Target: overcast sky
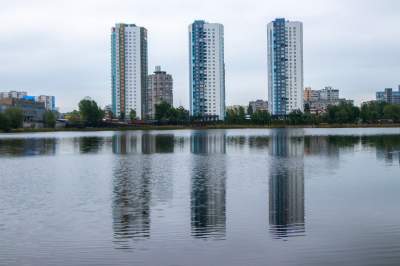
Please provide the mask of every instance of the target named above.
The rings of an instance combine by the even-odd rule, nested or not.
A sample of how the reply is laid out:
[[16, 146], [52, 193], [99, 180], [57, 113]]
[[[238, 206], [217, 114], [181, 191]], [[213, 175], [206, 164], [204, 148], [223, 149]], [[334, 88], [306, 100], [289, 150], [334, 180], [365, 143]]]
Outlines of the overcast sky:
[[374, 98], [375, 91], [387, 87], [397, 87], [400, 81], [400, 0], [282, 0], [278, 1], [262, 0], [162, 0], [119, 0], [70, 0], [66, 1], [56, 0], [14, 1], [0, 0], [0, 90], [25, 90], [32, 95], [46, 94], [55, 96], [61, 111], [68, 111], [74, 108], [82, 97], [90, 96], [102, 106], [110, 103], [110, 29], [116, 22], [133, 23], [148, 29], [149, 74], [157, 64], [174, 76], [174, 104], [188, 106], [188, 25], [196, 19], [222, 23], [225, 27], [226, 105], [245, 104], [254, 99], [267, 99], [266, 24], [277, 17], [283, 17], [304, 22], [304, 71], [305, 85], [318, 89], [328, 85], [340, 89], [341, 96], [354, 99], [356, 103]]

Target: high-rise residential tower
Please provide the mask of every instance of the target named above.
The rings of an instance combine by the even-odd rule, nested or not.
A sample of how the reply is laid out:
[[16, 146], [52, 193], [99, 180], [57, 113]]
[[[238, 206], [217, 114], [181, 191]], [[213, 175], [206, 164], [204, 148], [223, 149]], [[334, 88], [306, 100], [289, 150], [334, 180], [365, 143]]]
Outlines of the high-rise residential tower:
[[268, 24], [267, 29], [268, 51], [268, 86], [269, 108], [272, 115], [284, 116], [295, 110], [304, 110], [303, 97], [303, 27], [301, 22], [293, 22], [287, 21], [283, 18], [279, 18]]
[[200, 20], [193, 23], [189, 26], [189, 49], [190, 81], [190, 111], [191, 115], [206, 120], [223, 120], [225, 116], [225, 74], [224, 51], [224, 29], [222, 24], [214, 23], [209, 23]]
[[146, 96], [147, 84], [148, 64], [147, 41], [147, 31], [144, 27], [139, 27], [134, 24], [117, 24], [112, 28], [111, 37], [111, 69], [112, 73], [111, 77], [112, 91], [112, 111], [114, 116], [124, 119], [128, 118], [131, 110], [135, 110], [138, 118], [143, 119], [146, 112]]
[[161, 66], [156, 66], [155, 70], [153, 74], [148, 76], [147, 102], [147, 117], [154, 119], [155, 113], [155, 106], [161, 102], [165, 102], [172, 106], [173, 104], [173, 80], [171, 75], [164, 71], [161, 71]]

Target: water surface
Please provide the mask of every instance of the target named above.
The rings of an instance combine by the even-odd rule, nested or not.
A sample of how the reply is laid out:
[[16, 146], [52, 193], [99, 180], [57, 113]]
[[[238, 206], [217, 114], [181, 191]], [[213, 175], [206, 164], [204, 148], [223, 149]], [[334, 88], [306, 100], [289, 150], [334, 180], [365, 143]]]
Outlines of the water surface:
[[282, 130], [251, 129], [247, 130], [168, 131], [40, 133], [30, 134], [0, 134], [0, 265], [400, 265], [400, 129], [302, 129]]

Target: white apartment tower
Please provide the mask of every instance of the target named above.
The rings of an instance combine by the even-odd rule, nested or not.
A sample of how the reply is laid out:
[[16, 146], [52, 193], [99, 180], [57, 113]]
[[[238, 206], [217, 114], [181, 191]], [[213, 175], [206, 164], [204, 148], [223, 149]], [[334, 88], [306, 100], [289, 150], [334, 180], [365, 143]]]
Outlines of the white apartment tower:
[[269, 23], [267, 27], [268, 51], [268, 87], [269, 109], [273, 115], [284, 116], [295, 110], [304, 110], [303, 97], [304, 90], [303, 71], [303, 27], [301, 22], [291, 22], [281, 18]]
[[111, 69], [112, 73], [111, 77], [112, 89], [112, 111], [114, 116], [123, 119], [127, 119], [131, 110], [135, 110], [138, 118], [143, 119], [146, 112], [146, 97], [147, 81], [148, 65], [147, 42], [147, 31], [144, 27], [139, 27], [134, 24], [117, 24], [112, 28], [111, 35]]
[[224, 120], [225, 114], [225, 74], [224, 51], [224, 28], [222, 24], [216, 23], [208, 23], [204, 21], [196, 21], [189, 26], [189, 42], [190, 90], [190, 111], [191, 115], [205, 120]]

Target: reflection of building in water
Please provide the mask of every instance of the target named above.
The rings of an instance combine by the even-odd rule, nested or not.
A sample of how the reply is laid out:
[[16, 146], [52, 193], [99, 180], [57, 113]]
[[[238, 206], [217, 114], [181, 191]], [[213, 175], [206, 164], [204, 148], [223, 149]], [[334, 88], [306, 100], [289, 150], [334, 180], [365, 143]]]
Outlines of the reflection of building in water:
[[191, 152], [195, 154], [220, 154], [226, 152], [226, 136], [224, 132], [220, 132], [208, 133], [204, 131], [199, 131], [192, 134], [190, 138], [190, 144]]
[[123, 134], [114, 135], [112, 139], [112, 145], [113, 153], [118, 154], [125, 154], [140, 153], [141, 151], [141, 145], [137, 144], [141, 142], [141, 136], [139, 135], [132, 135], [128, 133], [121, 133]]
[[0, 156], [24, 156], [47, 155], [54, 155], [56, 152], [57, 140], [54, 138], [28, 138], [24, 139], [0, 139]]
[[126, 249], [130, 249], [130, 240], [136, 240], [149, 238], [150, 234], [150, 214], [151, 192], [150, 170], [151, 166], [149, 162], [149, 158], [142, 158], [138, 157], [134, 159], [127, 157], [120, 157], [116, 162], [113, 178], [113, 192], [112, 209], [113, 219], [114, 241], [118, 246], [118, 248]]
[[197, 238], [221, 238], [225, 236], [226, 226], [226, 168], [224, 155], [226, 143], [224, 133], [194, 133], [191, 137], [191, 152], [201, 156], [194, 156], [191, 187], [191, 221], [192, 235]]
[[174, 135], [166, 134], [155, 135], [144, 133], [146, 134], [139, 134], [125, 133], [113, 136], [113, 152], [117, 154], [126, 154], [141, 153], [145, 154], [164, 153], [174, 153]]
[[269, 187], [269, 221], [272, 234], [276, 237], [281, 238], [303, 234], [305, 231], [304, 221], [305, 223], [304, 196], [304, 164], [303, 160], [304, 152], [304, 137], [297, 135], [292, 137], [291, 131], [283, 130], [274, 130], [271, 135], [270, 149], [271, 157]]

